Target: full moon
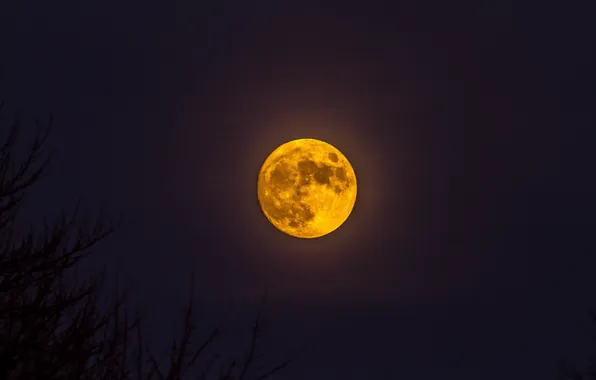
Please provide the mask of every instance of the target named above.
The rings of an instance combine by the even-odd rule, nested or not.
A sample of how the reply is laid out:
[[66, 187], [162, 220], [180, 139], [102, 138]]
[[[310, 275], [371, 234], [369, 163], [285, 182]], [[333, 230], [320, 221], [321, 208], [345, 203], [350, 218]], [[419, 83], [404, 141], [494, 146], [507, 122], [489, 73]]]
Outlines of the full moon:
[[291, 236], [302, 238], [317, 238], [328, 234], [340, 227], [348, 218], [355, 204], [357, 192], [356, 175], [349, 161], [337, 148], [323, 141], [306, 138], [287, 142], [278, 147], [267, 157], [260, 170], [257, 187], [259, 201], [263, 212], [269, 221], [279, 230]]

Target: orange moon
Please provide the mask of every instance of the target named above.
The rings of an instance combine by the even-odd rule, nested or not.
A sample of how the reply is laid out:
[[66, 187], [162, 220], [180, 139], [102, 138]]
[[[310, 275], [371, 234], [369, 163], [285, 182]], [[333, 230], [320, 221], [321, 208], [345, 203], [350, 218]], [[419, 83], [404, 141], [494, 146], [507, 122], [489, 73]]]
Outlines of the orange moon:
[[262, 165], [258, 178], [257, 190], [259, 203], [263, 212], [272, 225], [286, 234], [299, 238], [317, 238], [328, 234], [339, 228], [349, 217], [355, 204], [357, 192], [357, 183], [354, 169], [346, 157], [334, 146], [321, 140], [306, 138], [287, 142], [281, 145], [270, 154]]

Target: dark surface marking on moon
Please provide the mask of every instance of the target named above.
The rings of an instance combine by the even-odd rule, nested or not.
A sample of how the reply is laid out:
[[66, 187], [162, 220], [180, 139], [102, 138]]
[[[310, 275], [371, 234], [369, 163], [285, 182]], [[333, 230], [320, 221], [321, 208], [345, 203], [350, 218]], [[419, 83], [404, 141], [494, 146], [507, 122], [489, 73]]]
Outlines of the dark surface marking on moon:
[[271, 171], [269, 178], [271, 182], [276, 188], [285, 189], [291, 188], [293, 186], [294, 182], [291, 177], [291, 170], [288, 164], [280, 163]]
[[[269, 180], [271, 184], [272, 194], [264, 198], [264, 205], [271, 218], [277, 221], [287, 220], [289, 226], [293, 228], [304, 227], [314, 218], [314, 214], [308, 205], [300, 203], [302, 197], [309, 193], [305, 186], [311, 183], [310, 177], [320, 169], [312, 160], [304, 160], [298, 163], [298, 172], [287, 163], [282, 161], [278, 162], [269, 174]], [[282, 200], [279, 194], [289, 190], [294, 190], [292, 196], [292, 202]], [[275, 199], [282, 204], [279, 206], [275, 204]], [[299, 175], [299, 181], [296, 180]]]
[[303, 204], [296, 205], [291, 203], [290, 209], [287, 213], [287, 218], [289, 221], [288, 225], [294, 228], [301, 227], [305, 227], [309, 221], [310, 221], [314, 218], [314, 214], [309, 207]]
[[333, 175], [333, 168], [329, 166], [324, 164], [314, 173], [314, 177], [317, 182], [321, 184], [326, 184], [327, 186], [330, 182], [330, 179]]
[[313, 174], [317, 171], [318, 167], [316, 163], [310, 160], [303, 160], [299, 162], [298, 163], [298, 169], [300, 173], [304, 176], [309, 174]]
[[302, 196], [308, 195], [308, 191], [305, 187], [304, 185], [297, 185], [295, 190], [295, 194], [293, 197], [294, 200], [299, 200], [303, 197]]
[[[344, 168], [342, 167], [337, 167], [339, 168], [335, 168], [335, 174], [340, 181], [344, 182], [348, 182], [347, 180], [347, 176]], [[349, 183], [347, 183], [346, 186], [349, 186]]]
[[270, 217], [278, 221], [280, 221], [286, 218], [287, 217], [286, 213], [283, 209], [276, 207], [276, 206], [274, 202], [271, 198], [267, 197], [264, 202], [264, 208], [267, 210]]
[[303, 160], [298, 163], [298, 169], [300, 173], [301, 177], [300, 184], [305, 184], [309, 182], [308, 178], [312, 175], [316, 182], [327, 185], [330, 183], [330, 178], [333, 177], [333, 169], [330, 165], [323, 164], [319, 167], [314, 161], [310, 160]]
[[328, 157], [332, 162], [337, 163], [339, 160], [338, 156], [336, 156], [338, 155], [334, 153], [330, 153], [329, 152]]

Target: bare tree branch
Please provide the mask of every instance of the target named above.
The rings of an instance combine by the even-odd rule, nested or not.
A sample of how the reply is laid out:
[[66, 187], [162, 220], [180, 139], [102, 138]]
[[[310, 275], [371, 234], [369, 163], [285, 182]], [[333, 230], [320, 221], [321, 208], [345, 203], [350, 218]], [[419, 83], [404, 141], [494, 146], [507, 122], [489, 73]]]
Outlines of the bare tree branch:
[[[222, 327], [218, 326], [208, 332], [204, 338], [198, 339], [195, 319], [194, 274], [192, 278], [188, 302], [183, 315], [183, 327], [179, 339], [173, 340], [169, 360], [159, 360], [145, 344], [140, 317], [129, 312], [127, 296], [119, 287], [118, 281], [113, 290], [106, 286], [105, 270], [80, 280], [77, 276], [78, 265], [103, 241], [115, 231], [116, 225], [104, 217], [102, 212], [90, 223], [82, 217], [79, 200], [72, 212], [63, 214], [58, 220], [49, 221], [40, 215], [41, 228], [31, 225], [25, 233], [18, 229], [15, 222], [21, 205], [29, 190], [41, 179], [48, 169], [52, 157], [44, 150], [54, 118], [50, 116], [48, 126], [39, 131], [25, 150], [23, 158], [18, 159], [20, 118], [15, 118], [5, 139], [0, 144], [0, 379], [5, 380], [133, 380], [182, 380], [194, 376], [204, 380], [212, 379], [245, 380], [251, 371], [262, 372], [253, 379], [260, 380], [276, 374], [288, 366], [289, 360], [273, 366], [257, 365], [256, 361], [263, 357], [257, 351], [257, 344], [261, 335], [261, 320], [267, 294], [265, 289], [250, 336], [247, 352], [241, 358], [225, 357], [221, 354], [211, 354], [205, 364], [201, 362], [202, 357], [207, 355], [222, 334]], [[221, 365], [221, 372], [217, 375], [217, 368]], [[5, 102], [0, 102], [1, 111]]]

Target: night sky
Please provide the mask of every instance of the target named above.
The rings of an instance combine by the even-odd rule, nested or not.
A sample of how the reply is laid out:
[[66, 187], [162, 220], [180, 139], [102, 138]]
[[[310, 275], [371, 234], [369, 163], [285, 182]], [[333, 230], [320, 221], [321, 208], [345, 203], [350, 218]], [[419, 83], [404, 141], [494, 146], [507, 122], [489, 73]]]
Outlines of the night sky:
[[[284, 352], [310, 341], [308, 353], [279, 378], [288, 380], [365, 379], [552, 379], [557, 375], [557, 360], [566, 355], [581, 362], [588, 352], [588, 310], [595, 308], [596, 122], [596, 8], [588, 2], [456, 0], [407, 0], [382, 9], [370, 2], [329, 4], [301, 2], [106, 0], [66, 1], [18, 0], [0, 5], [0, 94], [9, 108], [43, 120], [51, 111], [56, 118], [49, 146], [55, 155], [51, 171], [29, 201], [26, 213], [52, 215], [75, 206], [77, 196], [91, 213], [102, 204], [110, 213], [123, 216], [123, 225], [96, 252], [84, 271], [107, 267], [131, 293], [131, 303], [142, 308], [153, 341], [160, 343], [179, 331], [183, 306], [187, 300], [191, 270], [195, 273], [205, 325], [224, 318], [235, 332], [250, 327], [264, 286], [270, 287], [265, 319], [273, 353]], [[284, 141], [310, 136], [334, 144], [348, 157], [358, 176], [358, 199], [349, 220], [334, 233], [316, 240], [295, 239], [276, 230], [261, 213], [256, 196], [257, 173], [268, 154]]]

